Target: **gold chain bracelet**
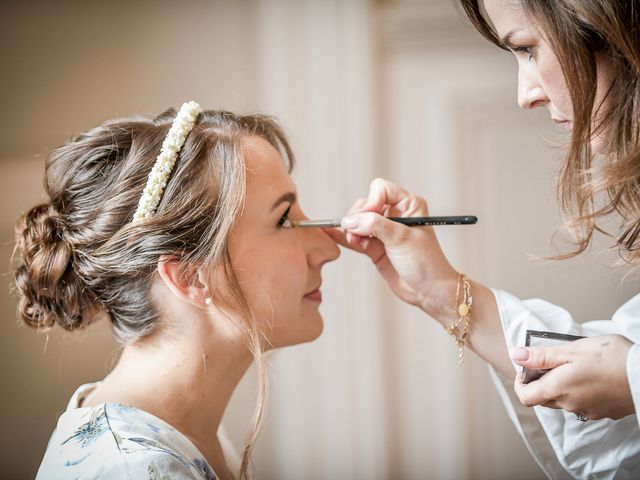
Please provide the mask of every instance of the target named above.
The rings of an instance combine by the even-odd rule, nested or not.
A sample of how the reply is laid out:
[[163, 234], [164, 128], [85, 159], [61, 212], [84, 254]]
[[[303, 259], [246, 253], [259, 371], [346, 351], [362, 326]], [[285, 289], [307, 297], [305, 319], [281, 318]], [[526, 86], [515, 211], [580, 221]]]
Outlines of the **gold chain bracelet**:
[[458, 348], [458, 361], [459, 365], [463, 365], [464, 361], [464, 349], [470, 329], [471, 319], [471, 308], [473, 300], [471, 293], [471, 288], [469, 280], [467, 276], [463, 274], [459, 274], [456, 292], [456, 312], [458, 319], [452, 323], [451, 327], [445, 327], [447, 332], [453, 337]]

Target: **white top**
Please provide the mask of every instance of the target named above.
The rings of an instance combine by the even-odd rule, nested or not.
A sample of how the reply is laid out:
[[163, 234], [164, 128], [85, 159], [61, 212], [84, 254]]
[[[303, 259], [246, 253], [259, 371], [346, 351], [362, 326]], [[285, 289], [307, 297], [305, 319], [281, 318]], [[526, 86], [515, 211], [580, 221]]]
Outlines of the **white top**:
[[214, 480], [216, 476], [204, 457], [188, 438], [164, 421], [142, 410], [116, 403], [105, 403], [92, 407], [79, 408], [81, 400], [97, 384], [87, 384], [78, 388], [72, 397], [66, 410], [60, 417], [52, 435], [35, 480], [90, 479], [147, 480]]
[[[618, 334], [626, 337], [634, 343], [627, 357], [627, 373], [636, 413], [617, 421], [606, 419], [581, 422], [570, 412], [538, 406], [531, 408], [523, 407], [514, 392], [512, 381], [503, 378], [490, 366], [491, 374], [511, 419], [541, 468], [552, 479], [578, 478], [583, 479], [640, 479], [640, 295], [635, 296], [616, 311], [611, 320], [592, 321], [581, 324], [577, 323], [566, 310], [540, 299], [534, 299], [522, 301], [503, 291], [494, 290], [508, 348], [525, 346], [526, 329], [544, 330], [583, 336]], [[518, 373], [522, 368], [514, 365]]]

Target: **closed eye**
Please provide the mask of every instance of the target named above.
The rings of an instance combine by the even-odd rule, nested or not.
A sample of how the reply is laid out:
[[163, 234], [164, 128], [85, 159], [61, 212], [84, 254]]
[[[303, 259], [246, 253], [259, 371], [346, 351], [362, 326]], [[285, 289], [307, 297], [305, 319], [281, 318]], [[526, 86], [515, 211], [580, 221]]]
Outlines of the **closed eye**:
[[290, 205], [279, 220], [277, 224], [278, 229], [279, 228], [290, 228], [293, 226], [289, 218], [289, 214], [291, 209], [291, 205]]
[[522, 46], [514, 47], [516, 46], [512, 47], [511, 46], [511, 51], [515, 54], [519, 53], [528, 55], [528, 60], [531, 60], [533, 57], [533, 47], [527, 46]]

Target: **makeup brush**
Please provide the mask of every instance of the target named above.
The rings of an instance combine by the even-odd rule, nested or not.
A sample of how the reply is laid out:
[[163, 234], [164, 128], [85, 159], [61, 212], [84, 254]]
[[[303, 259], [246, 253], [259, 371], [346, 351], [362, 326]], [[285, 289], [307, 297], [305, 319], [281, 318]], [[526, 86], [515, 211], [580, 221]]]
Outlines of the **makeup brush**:
[[[417, 217], [387, 217], [389, 220], [403, 224], [411, 227], [416, 226], [458, 225], [476, 224], [478, 220], [476, 216], [466, 215], [462, 216], [439, 216]], [[312, 228], [323, 228], [340, 227], [341, 223], [341, 219], [328, 219], [326, 220], [312, 220], [292, 221], [293, 227]]]

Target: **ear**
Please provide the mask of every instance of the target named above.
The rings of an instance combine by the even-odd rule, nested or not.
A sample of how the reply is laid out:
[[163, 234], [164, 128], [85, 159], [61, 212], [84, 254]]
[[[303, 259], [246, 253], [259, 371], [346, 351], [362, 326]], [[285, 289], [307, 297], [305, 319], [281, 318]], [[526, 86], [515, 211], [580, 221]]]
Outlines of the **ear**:
[[177, 297], [186, 302], [199, 307], [205, 306], [205, 301], [210, 295], [209, 288], [204, 273], [199, 269], [191, 268], [181, 268], [181, 258], [174, 256], [162, 255], [158, 262], [157, 269], [160, 277], [167, 288]]

